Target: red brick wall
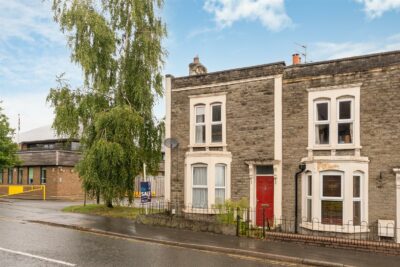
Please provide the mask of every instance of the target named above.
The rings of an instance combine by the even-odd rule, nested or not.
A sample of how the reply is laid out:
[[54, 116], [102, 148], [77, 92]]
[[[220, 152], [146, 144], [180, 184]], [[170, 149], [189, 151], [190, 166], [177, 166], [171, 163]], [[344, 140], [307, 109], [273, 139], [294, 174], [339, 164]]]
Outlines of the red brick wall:
[[[47, 171], [46, 188], [46, 199], [57, 199], [74, 200], [83, 199], [83, 191], [81, 188], [81, 184], [79, 176], [73, 169], [73, 167], [51, 166], [45, 166]], [[38, 192], [33, 192], [12, 196], [16, 198], [37, 199], [42, 197], [42, 191]], [[3, 184], [0, 183], [0, 195], [7, 193], [7, 187], [1, 187], [1, 185], [8, 185], [8, 173], [7, 169], [3, 169]], [[33, 167], [33, 185], [40, 185], [40, 173], [41, 167]], [[23, 171], [22, 185], [28, 185], [28, 167], [22, 167]], [[18, 175], [18, 168], [13, 168], [13, 185], [17, 185]]]

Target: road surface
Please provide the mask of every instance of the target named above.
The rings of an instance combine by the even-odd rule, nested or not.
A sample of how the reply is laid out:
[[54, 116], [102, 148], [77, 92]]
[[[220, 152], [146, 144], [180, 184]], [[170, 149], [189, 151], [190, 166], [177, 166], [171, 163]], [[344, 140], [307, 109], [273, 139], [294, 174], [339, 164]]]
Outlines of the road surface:
[[[27, 222], [30, 219], [36, 219], [46, 212], [55, 216], [60, 208], [57, 203], [52, 204], [44, 204], [43, 208], [37, 208], [22, 205], [21, 202], [16, 203], [8, 202], [0, 202], [0, 266], [133, 266], [227, 266], [231, 267], [238, 266], [294, 266], [294, 264], [273, 261], [248, 258], [225, 254], [207, 252], [121, 238], [112, 237], [69, 229]], [[60, 213], [60, 217], [66, 215]]]

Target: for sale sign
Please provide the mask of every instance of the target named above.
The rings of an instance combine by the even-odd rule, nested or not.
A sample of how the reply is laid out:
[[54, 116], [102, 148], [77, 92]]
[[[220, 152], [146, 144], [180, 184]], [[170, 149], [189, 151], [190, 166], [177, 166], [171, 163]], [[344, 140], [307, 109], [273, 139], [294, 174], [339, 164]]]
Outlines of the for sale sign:
[[141, 193], [141, 203], [146, 203], [151, 202], [151, 186], [150, 182], [142, 182], [140, 183]]

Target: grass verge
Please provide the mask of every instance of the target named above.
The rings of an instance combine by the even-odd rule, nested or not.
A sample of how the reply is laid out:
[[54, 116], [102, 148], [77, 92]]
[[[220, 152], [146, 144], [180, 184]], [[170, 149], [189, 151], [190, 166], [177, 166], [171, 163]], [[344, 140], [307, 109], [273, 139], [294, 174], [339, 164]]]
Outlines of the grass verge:
[[136, 217], [139, 213], [139, 208], [128, 207], [122, 206], [114, 206], [114, 208], [109, 208], [104, 205], [91, 204], [87, 204], [86, 206], [81, 205], [65, 207], [62, 211], [67, 212], [79, 213], [86, 214], [97, 215], [109, 217], [120, 218], [135, 219]]

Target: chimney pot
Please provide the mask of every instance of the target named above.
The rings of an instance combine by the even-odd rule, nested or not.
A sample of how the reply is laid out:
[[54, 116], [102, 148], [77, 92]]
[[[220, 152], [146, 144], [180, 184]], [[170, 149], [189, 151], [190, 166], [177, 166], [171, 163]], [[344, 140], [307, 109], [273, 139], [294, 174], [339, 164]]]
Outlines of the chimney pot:
[[295, 53], [297, 54], [293, 54], [292, 57], [292, 64], [294, 65], [301, 64], [301, 56], [300, 58], [299, 54]]
[[207, 73], [207, 70], [205, 66], [200, 63], [199, 56], [195, 56], [197, 57], [194, 57], [193, 61], [194, 62], [189, 64], [189, 75], [196, 75], [203, 74]]

